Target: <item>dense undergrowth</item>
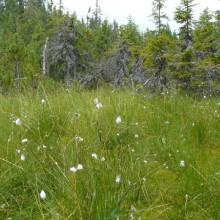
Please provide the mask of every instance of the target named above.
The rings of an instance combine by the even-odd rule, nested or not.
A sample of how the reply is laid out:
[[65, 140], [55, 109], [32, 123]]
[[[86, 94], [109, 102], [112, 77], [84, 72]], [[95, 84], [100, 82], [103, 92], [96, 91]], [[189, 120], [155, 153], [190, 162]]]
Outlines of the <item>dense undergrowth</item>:
[[7, 219], [152, 219], [220, 219], [220, 166], [219, 162], [220, 154], [220, 99], [214, 98], [197, 100], [192, 98], [173, 95], [152, 96], [144, 93], [136, 93], [130, 90], [102, 89], [95, 91], [87, 91], [83, 89], [77, 88], [69, 91], [60, 89], [49, 93], [42, 90], [35, 93], [28, 93], [0, 96], [0, 166], [1, 170], [0, 193], [0, 219]]

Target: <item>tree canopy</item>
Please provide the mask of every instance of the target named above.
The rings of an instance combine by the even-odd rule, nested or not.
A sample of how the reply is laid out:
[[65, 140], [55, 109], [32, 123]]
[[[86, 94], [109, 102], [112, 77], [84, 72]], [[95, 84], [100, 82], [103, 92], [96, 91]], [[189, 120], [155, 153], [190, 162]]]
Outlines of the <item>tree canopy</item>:
[[61, 0], [57, 7], [52, 0], [48, 1], [40, 0], [0, 0], [0, 87], [2, 92], [12, 89], [20, 90], [27, 87], [37, 88], [40, 82], [49, 78], [64, 83], [70, 88], [75, 81], [89, 87], [97, 86], [101, 82], [121, 87], [126, 86], [140, 87], [157, 91], [172, 89], [180, 89], [197, 92], [218, 94], [220, 87], [220, 15], [219, 10], [213, 12], [206, 8], [201, 14], [198, 20], [194, 20], [194, 10], [197, 6], [193, 0], [181, 0], [174, 14], [175, 21], [181, 25], [179, 30], [171, 31], [168, 18], [164, 11], [166, 0], [153, 0], [151, 17], [156, 26], [154, 30], [141, 31], [130, 15], [126, 24], [119, 26], [117, 21], [111, 22], [107, 18], [103, 19], [102, 11], [98, 0], [94, 1], [94, 7], [88, 9], [88, 13], [85, 19], [79, 19], [76, 12], [72, 14], [64, 11]]

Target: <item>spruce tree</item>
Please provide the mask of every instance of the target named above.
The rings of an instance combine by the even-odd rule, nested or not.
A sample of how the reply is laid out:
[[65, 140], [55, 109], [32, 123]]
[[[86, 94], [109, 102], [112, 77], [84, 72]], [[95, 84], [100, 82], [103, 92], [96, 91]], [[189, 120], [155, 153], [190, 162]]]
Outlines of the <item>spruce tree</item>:
[[120, 32], [121, 38], [126, 39], [127, 42], [128, 40], [128, 43], [135, 45], [141, 45], [142, 43], [142, 39], [141, 35], [139, 31], [138, 25], [136, 24], [135, 23], [131, 15], [130, 17], [129, 15], [128, 20], [128, 21], [126, 25], [122, 25], [120, 28]]
[[95, 24], [97, 25], [101, 23], [101, 17], [102, 13], [101, 12], [101, 8], [100, 8], [98, 0], [96, 0], [96, 5], [95, 9], [93, 13], [95, 18]]
[[166, 26], [163, 22], [163, 20], [168, 20], [168, 19], [167, 15], [163, 12], [163, 7], [164, 9], [166, 0], [154, 0], [153, 3], [153, 7], [151, 16], [153, 17], [153, 21], [155, 24], [158, 32], [160, 33], [162, 29]]
[[184, 50], [188, 47], [191, 47], [192, 45], [193, 38], [192, 35], [193, 17], [193, 9], [196, 4], [193, 4], [194, 0], [181, 0], [180, 6], [176, 8], [174, 20], [178, 23], [182, 25], [180, 29], [180, 36], [183, 41], [183, 46], [182, 50]]
[[179, 55], [178, 53], [178, 63], [176, 67], [176, 71], [174, 74], [175, 77], [180, 86], [186, 89], [188, 95], [190, 94], [191, 84], [191, 78], [193, 74], [192, 70], [194, 63], [195, 57], [195, 53], [193, 43], [192, 27], [193, 25], [193, 12], [194, 6], [197, 4], [193, 4], [194, 0], [181, 0], [180, 6], [176, 8], [174, 20], [175, 18], [176, 22], [182, 24], [180, 28], [180, 33], [181, 47], [181, 51]]
[[150, 87], [154, 89], [155, 91], [158, 90], [158, 91], [167, 85], [169, 76], [171, 71], [169, 71], [169, 66], [172, 61], [172, 58], [176, 52], [176, 41], [168, 32], [164, 31], [159, 34], [152, 33], [148, 33], [146, 40], [146, 46], [143, 48], [142, 55], [143, 56], [145, 61], [144, 64], [148, 69], [149, 75], [151, 75], [149, 82]]
[[215, 13], [215, 18], [216, 28], [217, 42], [217, 55], [220, 59], [220, 10], [217, 10]]
[[203, 53], [203, 57], [205, 57], [215, 52], [217, 47], [216, 42], [216, 37], [215, 32], [216, 28], [214, 22], [212, 21], [213, 17], [213, 15], [209, 10], [207, 7], [202, 13], [199, 18], [199, 20], [196, 24], [195, 26], [194, 37], [194, 43], [195, 49]]
[[2, 47], [0, 58], [1, 56], [0, 63], [0, 71], [3, 75], [3, 84], [10, 86], [14, 85], [16, 88], [20, 88], [20, 80], [22, 73], [22, 62], [24, 57], [23, 50], [24, 47], [22, 37], [20, 36], [21, 30], [21, 18], [24, 11], [24, 4], [23, 0], [7, 0], [1, 1], [0, 8], [0, 32], [1, 38], [0, 47]]

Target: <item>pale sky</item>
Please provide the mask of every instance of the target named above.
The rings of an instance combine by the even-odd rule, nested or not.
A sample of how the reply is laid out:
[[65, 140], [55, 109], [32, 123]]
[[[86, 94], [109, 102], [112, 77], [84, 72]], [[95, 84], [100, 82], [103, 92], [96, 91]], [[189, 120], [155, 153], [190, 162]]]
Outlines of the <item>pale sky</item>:
[[[128, 16], [131, 15], [135, 22], [139, 27], [140, 30], [144, 31], [146, 28], [153, 29], [155, 28], [151, 21], [150, 15], [152, 11], [152, 0], [99, 0], [99, 4], [104, 18], [108, 17], [108, 20], [112, 22], [114, 19], [120, 24], [118, 25], [126, 24], [128, 20]], [[71, 13], [76, 12], [78, 19], [85, 18], [87, 13], [90, 6], [93, 10], [95, 7], [96, 0], [63, 0], [63, 4], [64, 8], [68, 10]], [[202, 11], [207, 7], [212, 11], [220, 10], [220, 0], [195, 0], [195, 3], [199, 3], [195, 8], [195, 19], [197, 19]], [[166, 12], [170, 19], [169, 23], [172, 30], [173, 29], [179, 29], [176, 23], [171, 20], [173, 20], [175, 8], [180, 5], [180, 0], [167, 0], [165, 4], [166, 6], [165, 12]]]

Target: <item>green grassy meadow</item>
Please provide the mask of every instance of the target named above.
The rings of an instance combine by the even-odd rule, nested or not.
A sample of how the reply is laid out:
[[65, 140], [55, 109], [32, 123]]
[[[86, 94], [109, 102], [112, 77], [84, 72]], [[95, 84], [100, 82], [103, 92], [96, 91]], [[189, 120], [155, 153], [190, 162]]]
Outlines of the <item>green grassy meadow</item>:
[[70, 91], [62, 89], [48, 93], [43, 90], [33, 93], [12, 94], [4, 96], [0, 94], [0, 167], [1, 171], [0, 184], [0, 219], [51, 219], [56, 220], [81, 219], [85, 220], [132, 219], [171, 219], [175, 220], [188, 219], [196, 220], [209, 219], [220, 219], [220, 98], [196, 99], [175, 95], [169, 95], [153, 96], [146, 93], [136, 93], [130, 90], [102, 89], [94, 92], [76, 88]]

